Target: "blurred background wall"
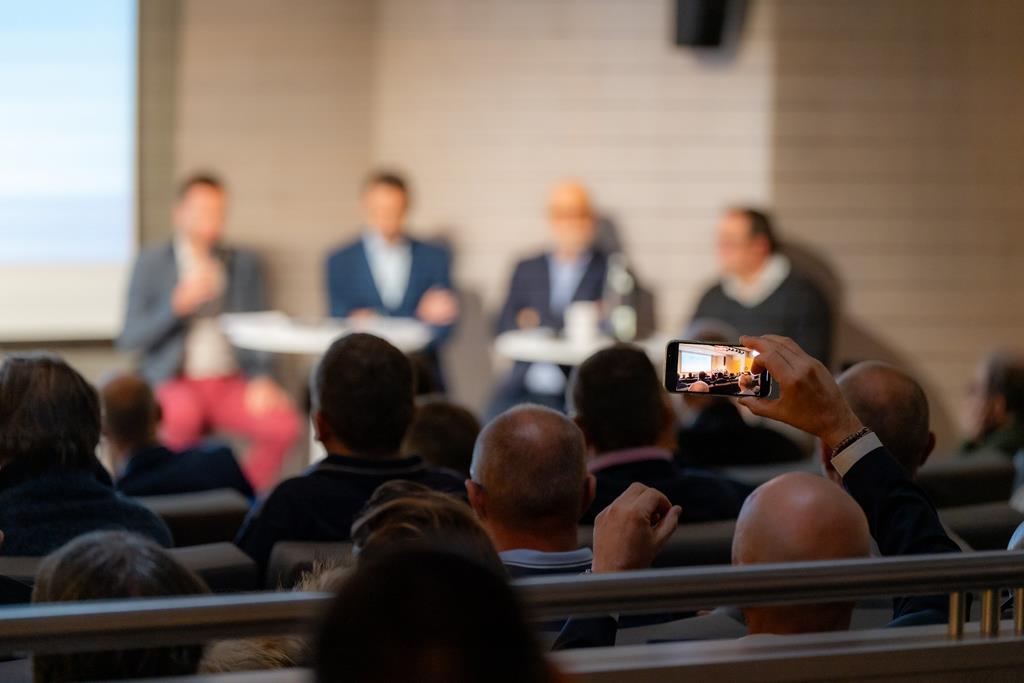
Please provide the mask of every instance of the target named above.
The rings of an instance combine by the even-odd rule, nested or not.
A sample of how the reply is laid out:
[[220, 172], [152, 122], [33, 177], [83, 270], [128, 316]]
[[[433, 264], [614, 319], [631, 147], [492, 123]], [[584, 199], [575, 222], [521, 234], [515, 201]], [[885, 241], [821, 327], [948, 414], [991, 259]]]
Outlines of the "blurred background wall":
[[[971, 367], [990, 343], [1016, 341], [1024, 330], [1017, 294], [1022, 288], [1024, 137], [1024, 94], [1017, 82], [1024, 63], [1024, 45], [1014, 33], [1024, 20], [1024, 3], [1008, 0], [965, 3], [954, 0], [752, 0], [737, 50], [711, 54], [672, 45], [672, 2], [663, 0], [149, 0], [141, 3], [141, 231], [145, 243], [167, 238], [174, 179], [196, 169], [212, 169], [224, 175], [232, 192], [231, 235], [266, 254], [275, 305], [293, 314], [318, 315], [324, 310], [321, 268], [327, 248], [357, 233], [357, 185], [370, 166], [385, 165], [407, 172], [413, 183], [415, 232], [447, 239], [456, 250], [455, 274], [471, 312], [448, 356], [456, 398], [481, 407], [494, 370], [486, 347], [489, 319], [499, 304], [515, 259], [544, 246], [544, 190], [558, 177], [573, 175], [589, 183], [644, 282], [656, 292], [661, 328], [681, 330], [706, 283], [714, 277], [713, 226], [723, 205], [749, 201], [773, 208], [796, 261], [826, 284], [842, 308], [838, 361], [880, 356], [908, 364], [921, 375], [937, 408], [940, 448], [953, 446], [954, 416]], [[113, 353], [105, 348], [75, 347], [68, 355], [88, 371], [109, 367]]]

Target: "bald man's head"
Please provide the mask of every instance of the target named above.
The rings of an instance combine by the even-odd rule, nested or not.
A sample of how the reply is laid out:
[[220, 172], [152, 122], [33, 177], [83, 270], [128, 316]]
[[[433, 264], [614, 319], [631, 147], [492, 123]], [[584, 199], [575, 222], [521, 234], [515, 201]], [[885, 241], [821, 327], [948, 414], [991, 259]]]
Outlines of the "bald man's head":
[[565, 180], [554, 185], [548, 196], [547, 209], [549, 221], [554, 239], [556, 256], [568, 260], [576, 258], [590, 248], [594, 240], [596, 232], [595, 214], [589, 193], [581, 183], [571, 180]]
[[100, 390], [102, 409], [103, 432], [109, 441], [119, 448], [126, 450], [132, 450], [155, 442], [157, 429], [160, 419], [160, 408], [149, 385], [140, 376], [133, 374], [123, 374], [115, 376], [103, 383]]
[[548, 534], [554, 529], [562, 533], [570, 530], [574, 539], [578, 522], [593, 497], [592, 480], [586, 471], [584, 439], [578, 427], [561, 413], [545, 408], [527, 405], [514, 408], [498, 416], [481, 431], [475, 446], [471, 468], [471, 481], [467, 483], [471, 504], [492, 533], [495, 525], [520, 534]]
[[934, 436], [930, 430], [930, 414], [928, 400], [921, 386], [908, 374], [895, 366], [875, 361], [857, 363], [840, 375], [837, 381], [841, 391], [852, 409], [863, 424], [873, 431], [912, 478], [926, 460], [934, 447]]
[[[737, 520], [732, 549], [733, 564], [738, 565], [848, 559], [868, 557], [871, 550], [871, 539], [865, 514], [850, 495], [823, 478], [809, 473], [798, 472], [781, 475], [757, 488], [746, 500]], [[847, 629], [853, 605], [838, 604], [748, 608], [744, 610], [751, 633], [792, 633]]]

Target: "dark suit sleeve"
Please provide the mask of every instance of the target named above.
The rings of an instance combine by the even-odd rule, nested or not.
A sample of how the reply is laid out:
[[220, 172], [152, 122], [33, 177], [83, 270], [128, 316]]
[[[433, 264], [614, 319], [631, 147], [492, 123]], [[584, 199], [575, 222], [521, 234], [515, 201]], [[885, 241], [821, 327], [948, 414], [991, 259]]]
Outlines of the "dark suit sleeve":
[[[240, 312], [257, 312], [267, 310], [266, 284], [261, 261], [256, 254], [238, 254], [239, 264], [234, 276], [240, 280], [236, 285], [242, 293]], [[236, 349], [236, 357], [244, 373], [249, 377], [269, 375], [273, 372], [273, 353], [242, 349]]]
[[154, 348], [181, 329], [183, 322], [172, 309], [172, 288], [168, 288], [157, 282], [158, 273], [154, 272], [152, 261], [144, 254], [137, 259], [130, 282], [124, 327], [117, 341], [117, 347], [124, 351], [144, 351]]
[[[450, 268], [451, 260], [450, 253], [445, 249], [438, 249], [437, 256], [434, 272], [432, 276], [433, 281], [431, 286], [449, 290], [457, 294], [452, 284], [450, 273]], [[431, 345], [434, 346], [443, 342], [450, 337], [457, 323], [457, 320], [449, 325], [439, 326], [432, 326], [432, 331], [433, 337]]]
[[348, 288], [345, 278], [345, 267], [341, 252], [336, 252], [327, 259], [325, 266], [325, 276], [329, 305], [329, 313], [331, 317], [343, 318], [349, 315], [354, 308], [348, 297]]
[[524, 263], [518, 263], [516, 267], [510, 282], [507, 297], [499, 318], [497, 328], [498, 334], [519, 328], [516, 319], [519, 312], [528, 305], [524, 297], [526, 289]]
[[[869, 452], [853, 465], [843, 477], [844, 486], [865, 512], [870, 530], [883, 556], [960, 552], [959, 546], [947, 536], [937, 513], [924, 491], [914, 483], [885, 447]], [[894, 602], [894, 619], [900, 619], [910, 614], [934, 609], [943, 614], [948, 613], [948, 604], [944, 596], [897, 598]]]

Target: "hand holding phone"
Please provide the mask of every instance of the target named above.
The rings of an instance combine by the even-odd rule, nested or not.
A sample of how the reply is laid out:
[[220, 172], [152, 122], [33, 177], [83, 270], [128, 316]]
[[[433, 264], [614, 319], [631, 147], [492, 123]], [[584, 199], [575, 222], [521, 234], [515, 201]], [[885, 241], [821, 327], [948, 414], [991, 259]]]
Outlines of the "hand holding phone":
[[768, 397], [771, 391], [771, 377], [765, 369], [754, 367], [754, 359], [759, 352], [747, 347], [727, 345], [718, 343], [678, 340], [673, 340], [666, 346], [665, 387], [670, 392], [704, 394], [712, 396], [745, 396], [762, 398]]

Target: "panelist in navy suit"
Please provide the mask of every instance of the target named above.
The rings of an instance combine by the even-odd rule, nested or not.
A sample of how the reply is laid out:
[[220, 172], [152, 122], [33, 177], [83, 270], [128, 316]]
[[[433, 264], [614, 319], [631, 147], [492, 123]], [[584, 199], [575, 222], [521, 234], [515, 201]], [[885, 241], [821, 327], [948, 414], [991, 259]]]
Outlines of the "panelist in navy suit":
[[417, 318], [431, 327], [433, 333], [431, 342], [424, 353], [429, 369], [437, 375], [433, 379], [440, 381], [438, 348], [450, 334], [459, 315], [459, 306], [450, 278], [450, 255], [445, 248], [410, 238], [406, 233], [406, 218], [409, 205], [409, 191], [406, 183], [400, 176], [389, 173], [375, 173], [369, 178], [363, 189], [362, 206], [365, 228], [360, 238], [332, 252], [327, 261], [326, 272], [330, 316], [335, 317], [385, 316]]
[[[607, 256], [594, 246], [596, 231], [595, 213], [587, 190], [577, 182], [563, 180], [553, 188], [548, 199], [548, 219], [553, 239], [553, 249], [519, 262], [515, 269], [497, 327], [498, 333], [519, 329], [546, 327], [559, 330], [563, 327], [565, 310], [571, 303], [579, 301], [598, 301], [602, 298], [607, 270]], [[569, 368], [552, 364], [517, 362], [509, 376], [500, 384], [492, 400], [488, 413], [493, 416], [514, 405], [526, 402], [536, 403], [557, 409], [564, 409], [564, 395]]]

